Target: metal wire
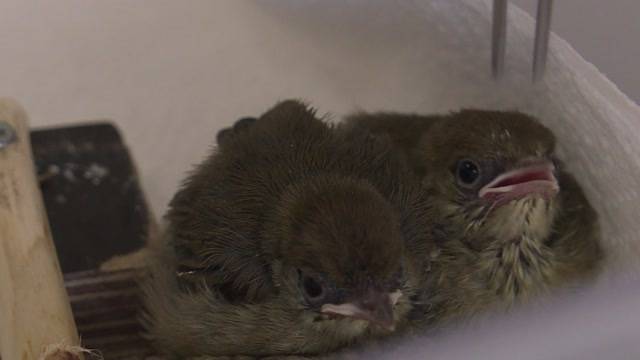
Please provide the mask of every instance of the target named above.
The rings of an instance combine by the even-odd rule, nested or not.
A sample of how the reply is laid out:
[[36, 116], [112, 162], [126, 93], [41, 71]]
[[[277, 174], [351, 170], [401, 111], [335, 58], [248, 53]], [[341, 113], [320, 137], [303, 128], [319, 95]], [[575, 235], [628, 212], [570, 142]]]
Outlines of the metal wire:
[[506, 45], [506, 25], [508, 0], [494, 0], [493, 7], [492, 47], [492, 72], [494, 77], [499, 78], [502, 76], [504, 69], [504, 65]]
[[[540, 80], [543, 76], [545, 71], [551, 23], [551, 19], [553, 4], [553, 0], [539, 0], [537, 9], [532, 72], [532, 78], [534, 82]], [[493, 76], [498, 79], [503, 75], [505, 65], [507, 24], [508, 0], [493, 0], [493, 7], [492, 44], [492, 59], [491, 63]]]
[[534, 82], [540, 80], [543, 76], [545, 71], [548, 48], [553, 0], [539, 0], [538, 4], [536, 24], [536, 31], [534, 44], [533, 65], [532, 69]]

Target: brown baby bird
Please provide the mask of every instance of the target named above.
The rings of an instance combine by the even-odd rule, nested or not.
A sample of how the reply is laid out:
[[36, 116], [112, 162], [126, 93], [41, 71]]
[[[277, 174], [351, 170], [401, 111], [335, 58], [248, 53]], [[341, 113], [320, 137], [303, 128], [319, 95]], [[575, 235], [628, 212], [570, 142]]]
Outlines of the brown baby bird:
[[447, 115], [426, 116], [383, 113], [355, 115], [347, 119], [344, 127], [352, 131], [369, 131], [381, 137], [391, 139], [418, 176], [422, 179], [438, 218], [430, 230], [439, 249], [432, 266], [431, 284], [423, 286], [430, 291], [424, 297], [426, 305], [422, 320], [426, 324], [440, 323], [451, 318], [468, 316], [491, 307], [508, 307], [559, 286], [595, 276], [602, 257], [597, 216], [574, 177], [565, 171], [554, 155], [555, 138], [551, 131], [530, 116], [517, 112], [464, 110]]
[[167, 216], [166, 241], [159, 246], [151, 280], [146, 287], [147, 329], [150, 337], [163, 352], [175, 356], [264, 356], [323, 355], [364, 338], [386, 335], [402, 325], [412, 307], [411, 300], [422, 277], [415, 269], [425, 268], [424, 259], [413, 260], [407, 256], [407, 251], [428, 251], [428, 234], [415, 230], [425, 228], [424, 195], [412, 185], [414, 177], [392, 149], [391, 144], [364, 133], [356, 136], [340, 133], [316, 117], [308, 107], [296, 101], [284, 101], [259, 117], [220, 134], [221, 146], [191, 173], [172, 201]]

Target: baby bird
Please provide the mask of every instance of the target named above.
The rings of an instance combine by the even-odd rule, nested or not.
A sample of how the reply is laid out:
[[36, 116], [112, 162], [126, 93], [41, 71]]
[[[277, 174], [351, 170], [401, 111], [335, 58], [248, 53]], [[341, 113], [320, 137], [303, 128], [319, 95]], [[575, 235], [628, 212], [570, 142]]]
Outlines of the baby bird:
[[412, 306], [411, 299], [422, 279], [423, 258], [416, 261], [406, 256], [408, 251], [427, 251], [426, 233], [417, 230], [425, 227], [424, 195], [412, 187], [413, 175], [397, 157], [390, 144], [366, 134], [354, 136], [337, 132], [315, 116], [313, 111], [297, 101], [284, 101], [257, 119], [253, 119], [220, 134], [221, 146], [192, 172], [172, 201], [167, 216], [166, 240], [157, 251], [157, 260], [146, 288], [146, 326], [150, 337], [163, 352], [175, 356], [269, 356], [320, 355], [356, 342], [361, 338], [383, 336], [402, 326]]
[[554, 155], [555, 138], [551, 131], [530, 116], [517, 112], [465, 110], [448, 115], [430, 116], [391, 114], [359, 114], [347, 119], [344, 127], [352, 131], [368, 131], [391, 140], [424, 183], [440, 219], [430, 228], [439, 252], [432, 265], [432, 284], [424, 287], [436, 289], [426, 294], [429, 311], [424, 311], [424, 321], [430, 325], [451, 318], [468, 316], [491, 307], [508, 307], [558, 286], [593, 277], [599, 266], [602, 256], [597, 216], [574, 177], [565, 171]]

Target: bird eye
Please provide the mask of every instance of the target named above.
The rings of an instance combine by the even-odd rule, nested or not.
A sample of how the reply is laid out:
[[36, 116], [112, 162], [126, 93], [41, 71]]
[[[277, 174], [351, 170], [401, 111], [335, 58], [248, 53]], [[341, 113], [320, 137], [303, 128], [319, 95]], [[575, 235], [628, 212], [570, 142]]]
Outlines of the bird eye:
[[326, 296], [327, 291], [324, 285], [320, 280], [308, 275], [301, 274], [300, 286], [305, 299], [310, 305], [318, 305], [322, 304]]
[[322, 297], [324, 291], [321, 285], [314, 279], [310, 277], [306, 277], [303, 281], [303, 283], [305, 294], [308, 298], [315, 299], [321, 297]]
[[458, 161], [456, 169], [456, 176], [458, 183], [462, 186], [467, 187], [471, 187], [477, 184], [480, 178], [480, 170], [478, 165], [474, 161], [467, 159]]

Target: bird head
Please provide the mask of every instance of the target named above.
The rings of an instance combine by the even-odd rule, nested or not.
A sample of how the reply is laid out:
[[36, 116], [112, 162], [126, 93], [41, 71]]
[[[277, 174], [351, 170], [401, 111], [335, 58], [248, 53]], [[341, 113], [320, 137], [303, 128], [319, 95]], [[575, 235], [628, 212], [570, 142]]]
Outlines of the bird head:
[[367, 182], [338, 177], [327, 177], [321, 176], [291, 187], [280, 204], [277, 217], [273, 224], [277, 238], [273, 242], [275, 263], [274, 272], [274, 283], [293, 301], [292, 305], [302, 311], [307, 321], [322, 331], [338, 331], [355, 336], [370, 328], [376, 331], [392, 331], [403, 314], [399, 302], [403, 302], [403, 288], [406, 283], [404, 264], [405, 249], [398, 218], [392, 205]]
[[550, 232], [556, 206], [555, 198], [560, 188], [556, 176], [556, 162], [553, 156], [555, 139], [551, 131], [529, 116], [518, 112], [464, 110], [437, 121], [421, 141], [420, 156], [429, 172], [425, 176], [433, 191], [440, 210], [457, 226], [476, 238], [487, 238], [500, 240], [511, 240], [527, 232], [537, 238], [544, 238]]

